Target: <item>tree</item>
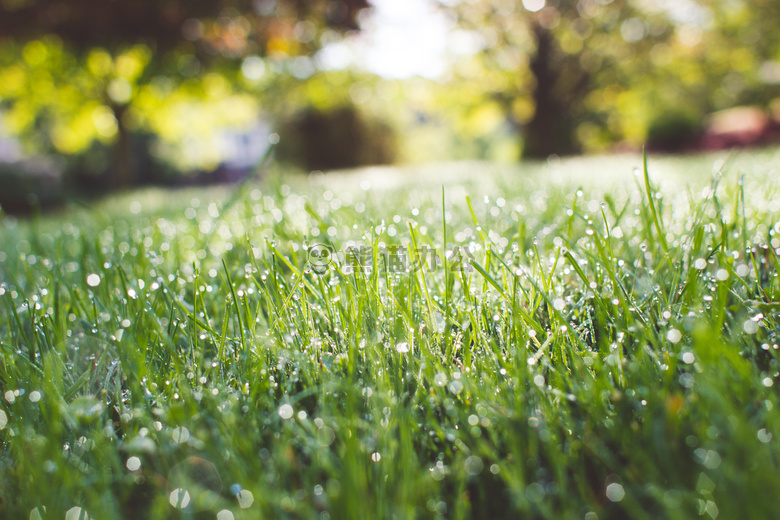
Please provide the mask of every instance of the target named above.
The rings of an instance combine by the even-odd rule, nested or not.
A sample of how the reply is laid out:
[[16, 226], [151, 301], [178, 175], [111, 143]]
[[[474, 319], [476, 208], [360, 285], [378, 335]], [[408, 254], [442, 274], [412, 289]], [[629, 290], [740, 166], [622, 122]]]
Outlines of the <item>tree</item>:
[[357, 29], [356, 16], [367, 4], [366, 0], [127, 0], [94, 3], [84, 0], [0, 0], [0, 103], [10, 112], [6, 120], [18, 132], [35, 135], [62, 153], [74, 153], [87, 147], [91, 136], [113, 144], [113, 178], [115, 186], [132, 185], [138, 174], [134, 166], [130, 129], [144, 125], [152, 97], [163, 98], [179, 87], [192, 96], [207, 96], [234, 85], [241, 64], [262, 65], [261, 58], [283, 60], [313, 53], [330, 34]]
[[593, 93], [609, 84], [620, 90], [628, 88], [636, 77], [646, 77], [650, 68], [649, 54], [654, 46], [671, 38], [675, 27], [663, 10], [647, 11], [630, 0], [558, 0], [493, 1], [481, 0], [467, 1], [450, 0], [442, 3], [455, 14], [461, 28], [479, 35], [482, 44], [478, 58], [494, 84], [483, 85], [491, 99], [500, 102], [508, 114], [523, 127], [524, 144], [523, 155], [527, 157], [546, 157], [551, 154], [570, 154], [580, 151], [582, 130], [597, 127], [606, 128], [608, 113], [594, 104]]

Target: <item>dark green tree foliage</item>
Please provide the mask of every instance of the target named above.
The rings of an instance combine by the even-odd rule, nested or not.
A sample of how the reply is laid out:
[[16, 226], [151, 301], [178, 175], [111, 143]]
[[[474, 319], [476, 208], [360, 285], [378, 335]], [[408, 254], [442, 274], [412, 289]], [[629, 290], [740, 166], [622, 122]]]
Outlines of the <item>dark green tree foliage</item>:
[[[368, 6], [366, 0], [169, 0], [162, 1], [144, 0], [120, 0], [108, 2], [93, 2], [84, 0], [1, 0], [3, 15], [0, 19], [0, 36], [24, 41], [53, 34], [80, 51], [100, 47], [110, 50], [119, 50], [138, 43], [152, 45], [157, 52], [164, 52], [178, 47], [186, 40], [200, 40], [207, 52], [221, 51], [225, 54], [248, 48], [261, 52], [272, 37], [291, 21], [309, 20], [321, 25], [343, 30], [357, 29], [356, 17], [359, 11]], [[241, 32], [232, 31], [232, 37], [243, 36], [236, 42], [219, 41], [234, 24], [241, 24]], [[204, 33], [198, 23], [207, 25], [208, 32]]]
[[324, 110], [309, 108], [300, 113], [281, 130], [282, 138], [279, 154], [280, 159], [293, 163], [310, 171], [349, 168], [366, 165], [389, 164], [395, 161], [397, 153], [396, 137], [391, 127], [385, 123], [360, 111], [353, 105]]
[[[191, 81], [208, 72], [219, 72], [232, 82], [241, 58], [248, 56], [268, 56], [278, 59], [310, 54], [320, 48], [322, 35], [328, 30], [343, 32], [357, 29], [357, 14], [369, 4], [364, 0], [123, 0], [100, 2], [81, 0], [0, 0], [0, 58], [4, 54], [6, 63], [28, 42], [42, 40], [58, 42], [69, 56], [68, 65], [76, 70], [87, 70], [87, 58], [95, 51], [105, 51], [114, 59], [131, 49], [142, 48], [145, 61], [140, 76], [131, 78], [138, 86], [164, 77], [169, 85]], [[131, 96], [115, 95], [108, 83], [89, 94], [108, 107], [115, 117], [117, 126], [111, 170], [112, 183], [117, 187], [130, 185], [137, 181], [139, 173], [133, 158], [133, 143], [127, 117], [133, 102]], [[14, 99], [0, 99], [0, 108], [19, 101], [23, 94]], [[35, 131], [47, 134], [46, 123], [36, 125]], [[36, 114], [40, 118], [46, 119], [46, 114]]]
[[632, 0], [562, 0], [515, 2], [478, 0], [446, 2], [447, 8], [454, 12], [461, 28], [478, 33], [484, 43], [480, 55], [489, 71], [497, 71], [511, 78], [497, 84], [490, 97], [501, 102], [510, 118], [516, 117], [514, 106], [517, 98], [530, 98], [533, 107], [532, 116], [518, 122], [523, 129], [523, 155], [527, 157], [546, 157], [552, 154], [571, 154], [581, 151], [576, 130], [584, 122], [603, 123], [601, 111], [587, 106], [587, 98], [596, 89], [611, 83], [627, 84], [650, 67], [647, 55], [654, 44], [667, 39], [673, 34], [672, 26], [662, 12], [644, 13]]

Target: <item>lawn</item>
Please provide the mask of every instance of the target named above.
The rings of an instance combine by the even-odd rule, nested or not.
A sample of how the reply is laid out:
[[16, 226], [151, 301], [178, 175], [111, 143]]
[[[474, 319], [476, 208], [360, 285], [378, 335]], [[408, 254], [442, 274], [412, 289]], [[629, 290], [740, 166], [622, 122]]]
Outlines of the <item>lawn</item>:
[[0, 214], [0, 517], [12, 519], [377, 519], [446, 518], [610, 519], [775, 518], [780, 494], [779, 351], [780, 149], [680, 158], [649, 157], [647, 170], [640, 156], [560, 160], [511, 168], [469, 163], [301, 177], [275, 175], [235, 188], [140, 191], [73, 207], [60, 214], [22, 220]]

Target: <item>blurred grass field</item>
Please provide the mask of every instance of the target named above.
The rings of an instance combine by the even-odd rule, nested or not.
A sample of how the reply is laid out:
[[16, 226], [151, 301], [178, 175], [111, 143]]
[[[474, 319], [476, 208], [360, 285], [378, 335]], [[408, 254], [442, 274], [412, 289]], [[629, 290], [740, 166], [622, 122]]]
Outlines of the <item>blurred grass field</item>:
[[[161, 518], [226, 519], [473, 518], [605, 519], [776, 518], [780, 468], [778, 391], [780, 206], [779, 149], [723, 155], [649, 158], [647, 172], [639, 156], [558, 160], [512, 167], [467, 163], [294, 177], [273, 176], [235, 188], [137, 191], [28, 221], [0, 214], [0, 513], [3, 518]], [[330, 263], [311, 251], [331, 251]]]

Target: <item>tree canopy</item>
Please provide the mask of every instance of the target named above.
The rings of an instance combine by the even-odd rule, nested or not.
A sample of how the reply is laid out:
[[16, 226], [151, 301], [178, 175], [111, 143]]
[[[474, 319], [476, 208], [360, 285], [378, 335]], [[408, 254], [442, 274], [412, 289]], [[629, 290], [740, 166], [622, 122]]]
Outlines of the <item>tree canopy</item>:
[[[131, 131], [150, 131], [157, 134], [256, 117], [257, 99], [240, 93], [241, 80], [257, 80], [266, 66], [264, 59], [283, 62], [311, 54], [336, 33], [357, 29], [357, 14], [368, 5], [366, 0], [192, 0], [88, 2], [83, 0], [0, 0], [4, 15], [0, 19], [0, 108], [4, 108], [4, 125], [41, 150], [49, 148], [66, 155], [83, 151], [95, 141], [111, 144], [115, 152], [111, 160], [113, 184], [119, 186], [132, 184], [138, 176], [130, 135]], [[209, 99], [210, 106], [198, 106], [197, 99]], [[196, 120], [207, 110], [211, 119]]]
[[525, 0], [521, 2], [477, 0], [440, 0], [443, 9], [454, 15], [461, 30], [476, 37], [480, 50], [472, 61], [464, 60], [456, 65], [456, 78], [482, 92], [485, 101], [499, 106], [523, 133], [524, 156], [535, 157], [579, 152], [582, 146], [606, 146], [617, 141], [642, 142], [652, 119], [668, 111], [688, 113], [697, 120], [710, 111], [742, 103], [766, 105], [774, 94], [771, 86], [780, 81], [780, 46], [775, 28], [780, 21], [780, 6], [768, 0], [688, 0], [681, 2], [649, 2], [638, 0]]
[[[145, 0], [102, 2], [92, 2], [85, 0], [1, 0], [0, 5], [4, 11], [0, 24], [0, 35], [23, 41], [39, 38], [48, 35], [55, 35], [75, 49], [86, 50], [99, 47], [112, 51], [122, 50], [130, 45], [147, 44], [157, 53], [164, 53], [178, 47], [186, 41], [199, 42], [207, 53], [235, 57], [249, 52], [270, 53], [280, 50], [281, 41], [294, 32], [297, 24], [303, 21], [313, 22], [312, 31], [325, 26], [341, 30], [357, 29], [356, 17], [359, 11], [368, 6], [366, 0], [167, 0], [163, 1]], [[312, 33], [308, 39], [297, 38], [296, 50], [303, 51], [311, 50], [316, 41]]]

